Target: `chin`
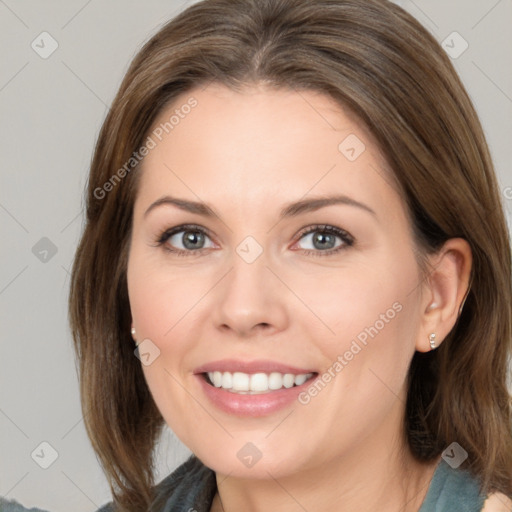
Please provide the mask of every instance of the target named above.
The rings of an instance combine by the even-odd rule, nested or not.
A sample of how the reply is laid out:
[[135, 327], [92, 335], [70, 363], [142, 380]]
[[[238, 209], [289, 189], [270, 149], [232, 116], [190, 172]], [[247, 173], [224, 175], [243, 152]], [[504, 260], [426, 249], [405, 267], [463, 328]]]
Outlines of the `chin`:
[[[238, 478], [262, 479], [279, 478], [287, 476], [297, 472], [304, 462], [305, 455], [300, 448], [300, 443], [296, 443], [288, 449], [282, 445], [278, 448], [268, 442], [248, 441], [246, 435], [243, 440], [238, 441], [234, 439], [218, 445], [218, 449], [212, 450], [211, 446], [206, 446], [192, 451], [205, 465], [213, 470], [218, 474]], [[269, 434], [265, 433], [263, 437]]]

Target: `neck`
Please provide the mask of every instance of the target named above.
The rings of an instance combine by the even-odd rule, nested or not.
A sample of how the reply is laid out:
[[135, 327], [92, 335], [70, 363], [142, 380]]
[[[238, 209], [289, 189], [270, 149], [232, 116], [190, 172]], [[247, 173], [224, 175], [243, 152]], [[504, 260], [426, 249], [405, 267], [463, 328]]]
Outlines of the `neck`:
[[351, 512], [355, 510], [379, 510], [379, 512], [417, 512], [426, 496], [428, 488], [439, 459], [429, 463], [421, 463], [415, 460], [402, 439], [398, 439], [389, 428], [389, 436], [379, 428], [378, 434], [359, 440], [349, 453], [323, 460], [321, 464], [276, 479], [270, 475], [268, 479], [251, 480], [216, 474], [218, 492], [212, 505], [211, 512], [229, 512], [240, 510], [251, 512], [267, 512], [272, 509], [281, 512], [294, 512], [306, 510], [321, 510], [325, 512]]
[[306, 472], [285, 478], [253, 481], [217, 475], [218, 492], [212, 506], [211, 512], [231, 512], [237, 510], [243, 510], [249, 512], [267, 512], [272, 509], [281, 512], [296, 512], [302, 510], [321, 510], [325, 512], [352, 512], [356, 510], [379, 510], [379, 512], [418, 512], [425, 497], [437, 463], [409, 465], [407, 471], [392, 471], [388, 464], [376, 462], [371, 467], [342, 469], [343, 464], [310, 472]]

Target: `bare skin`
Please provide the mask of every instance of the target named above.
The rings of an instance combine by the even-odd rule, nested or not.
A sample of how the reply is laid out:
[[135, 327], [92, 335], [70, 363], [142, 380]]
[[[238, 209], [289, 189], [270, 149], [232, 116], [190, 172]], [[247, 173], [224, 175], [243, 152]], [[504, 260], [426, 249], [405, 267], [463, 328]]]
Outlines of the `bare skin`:
[[[142, 369], [157, 405], [170, 428], [216, 475], [219, 492], [210, 510], [264, 512], [378, 510], [382, 512], [416, 512], [420, 508], [437, 463], [423, 464], [413, 458], [402, 436], [408, 366], [416, 351], [430, 351], [429, 334], [435, 333], [438, 347], [454, 325], [467, 288], [472, 254], [464, 239], [450, 239], [429, 261], [431, 269], [427, 277], [421, 273], [405, 202], [375, 141], [356, 119], [326, 96], [308, 91], [273, 90], [260, 85], [239, 93], [213, 84], [184, 94], [155, 121], [155, 127], [169, 119], [174, 109], [193, 95], [198, 104], [145, 158], [135, 207], [128, 270], [128, 286], [133, 323], [139, 340], [149, 339], [160, 351], [159, 357]], [[306, 403], [296, 401], [275, 413], [245, 418], [221, 410], [207, 398], [194, 370], [202, 364], [222, 359], [267, 359], [326, 373], [341, 356], [345, 363], [327, 385]], [[291, 202], [336, 194], [346, 195], [345, 201], [277, 220], [282, 209]], [[185, 211], [170, 203], [155, 205], [165, 195], [208, 204], [216, 215], [208, 216]], [[162, 239], [163, 233], [187, 223], [205, 230], [200, 249], [183, 245], [183, 235], [193, 227]], [[250, 264], [241, 257], [236, 248], [250, 235], [263, 252]], [[263, 455], [251, 468], [243, 464], [236, 453], [249, 442]], [[314, 237], [327, 225], [344, 230], [350, 237], [330, 236], [327, 252]], [[373, 325], [374, 330], [354, 356], [353, 342]], [[304, 235], [307, 227], [318, 231]]]
[[501, 493], [495, 493], [491, 494], [484, 504], [482, 512], [512, 512], [512, 501], [503, 494]]

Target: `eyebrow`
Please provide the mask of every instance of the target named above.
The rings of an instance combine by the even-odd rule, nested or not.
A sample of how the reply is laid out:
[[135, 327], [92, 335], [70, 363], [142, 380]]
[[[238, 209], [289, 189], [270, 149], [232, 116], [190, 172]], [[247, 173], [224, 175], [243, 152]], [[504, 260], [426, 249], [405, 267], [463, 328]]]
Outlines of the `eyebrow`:
[[[290, 203], [283, 208], [280, 213], [279, 220], [288, 217], [294, 217], [301, 214], [317, 210], [328, 206], [341, 204], [356, 207], [376, 216], [375, 211], [365, 204], [351, 198], [345, 195], [336, 195], [334, 196], [324, 196], [305, 199]], [[144, 214], [144, 218], [153, 210], [158, 207], [165, 205], [173, 205], [184, 211], [208, 217], [216, 217], [217, 215], [211, 207], [207, 203], [182, 199], [166, 195], [153, 202], [147, 209]]]

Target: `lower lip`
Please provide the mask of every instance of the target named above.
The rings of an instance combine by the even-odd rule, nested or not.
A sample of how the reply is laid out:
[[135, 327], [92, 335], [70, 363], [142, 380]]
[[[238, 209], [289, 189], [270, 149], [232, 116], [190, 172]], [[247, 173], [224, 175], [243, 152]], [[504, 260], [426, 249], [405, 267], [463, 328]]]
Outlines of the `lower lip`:
[[314, 376], [301, 385], [260, 394], [241, 394], [233, 392], [213, 386], [206, 381], [203, 374], [196, 374], [204, 392], [214, 405], [225, 412], [239, 416], [252, 417], [256, 417], [269, 415], [286, 407], [296, 400], [299, 394], [308, 387], [315, 379], [317, 375]]

